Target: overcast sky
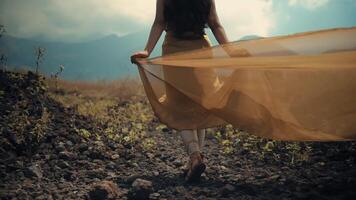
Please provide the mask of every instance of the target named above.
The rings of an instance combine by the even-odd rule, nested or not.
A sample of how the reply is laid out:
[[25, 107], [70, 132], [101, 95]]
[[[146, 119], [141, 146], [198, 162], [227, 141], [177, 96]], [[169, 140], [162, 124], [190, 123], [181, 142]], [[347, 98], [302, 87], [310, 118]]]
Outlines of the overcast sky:
[[[155, 0], [0, 0], [0, 24], [4, 24], [8, 34], [19, 37], [30, 38], [43, 38], [48, 40], [73, 42], [89, 40], [99, 38], [111, 34], [123, 35], [140, 31], [147, 30], [152, 23], [154, 17], [155, 7]], [[345, 27], [356, 26], [356, 0], [215, 0], [221, 21], [225, 28], [229, 37], [233, 40], [241, 38], [242, 36], [254, 34], [262, 36], [269, 36], [321, 29], [339, 27]]]

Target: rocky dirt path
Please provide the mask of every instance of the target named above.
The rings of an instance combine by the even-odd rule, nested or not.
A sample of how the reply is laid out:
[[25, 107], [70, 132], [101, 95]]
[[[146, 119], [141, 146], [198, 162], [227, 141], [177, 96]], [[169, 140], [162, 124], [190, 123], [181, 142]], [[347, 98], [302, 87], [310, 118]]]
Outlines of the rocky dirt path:
[[[242, 133], [234, 139], [235, 143], [230, 145], [230, 138], [220, 139], [228, 134], [227, 127], [212, 131], [208, 135], [204, 151], [208, 167], [200, 183], [186, 184], [182, 175], [182, 170], [187, 160], [178, 132], [165, 128], [161, 129], [154, 128], [160, 126], [156, 119], [148, 120], [146, 124], [125, 125], [123, 133], [130, 135], [126, 129], [143, 129], [144, 136], [131, 141], [131, 137], [124, 137], [124, 142], [106, 134], [111, 126], [108, 121], [100, 122], [92, 118], [81, 115], [75, 109], [66, 107], [46, 95], [45, 91], [31, 73], [24, 75], [0, 72], [1, 111], [0, 122], [1, 126], [0, 149], [0, 199], [174, 199], [336, 199], [355, 199], [356, 195], [354, 188], [356, 184], [356, 145], [352, 142], [330, 143], [293, 143], [268, 141]], [[122, 121], [136, 121], [128, 116], [122, 114], [126, 108], [135, 109], [134, 103], [127, 102], [116, 106], [112, 109], [119, 113]], [[226, 144], [231, 146], [235, 150], [226, 152]], [[218, 130], [223, 136], [215, 135]], [[148, 106], [147, 102], [142, 104]]]

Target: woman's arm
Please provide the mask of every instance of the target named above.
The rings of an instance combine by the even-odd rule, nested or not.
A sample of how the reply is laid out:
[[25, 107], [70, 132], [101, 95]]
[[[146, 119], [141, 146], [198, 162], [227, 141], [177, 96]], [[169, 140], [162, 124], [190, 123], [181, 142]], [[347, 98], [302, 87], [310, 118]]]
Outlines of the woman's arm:
[[136, 62], [136, 58], [146, 58], [150, 55], [154, 48], [162, 33], [165, 28], [164, 11], [164, 0], [157, 0], [156, 5], [156, 14], [154, 22], [151, 28], [151, 29], [147, 43], [145, 48], [144, 51], [140, 51], [135, 53], [131, 56], [131, 62], [135, 63]]
[[211, 10], [210, 11], [208, 24], [214, 35], [219, 44], [224, 44], [229, 42], [224, 29], [220, 22], [220, 21], [218, 17], [215, 4], [215, 0], [212, 0]]

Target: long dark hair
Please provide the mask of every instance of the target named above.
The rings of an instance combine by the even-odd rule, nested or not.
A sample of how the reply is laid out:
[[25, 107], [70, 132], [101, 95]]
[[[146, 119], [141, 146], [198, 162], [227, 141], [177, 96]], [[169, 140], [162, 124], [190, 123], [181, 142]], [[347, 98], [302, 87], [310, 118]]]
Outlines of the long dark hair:
[[209, 17], [211, 6], [211, 0], [165, 0], [164, 15], [165, 20], [167, 24], [167, 29], [173, 31], [178, 38], [181, 35], [185, 32], [193, 32], [197, 34], [203, 34]]

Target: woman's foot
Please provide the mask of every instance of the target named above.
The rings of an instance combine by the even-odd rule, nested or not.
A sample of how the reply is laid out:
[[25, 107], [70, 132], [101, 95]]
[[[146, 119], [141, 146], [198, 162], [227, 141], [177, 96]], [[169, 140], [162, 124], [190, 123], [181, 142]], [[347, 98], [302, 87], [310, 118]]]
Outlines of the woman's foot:
[[[191, 161], [189, 160], [187, 164], [185, 166], [182, 171], [183, 171], [182, 176], [185, 177], [186, 177], [189, 170], [190, 169]], [[200, 155], [204, 163], [206, 162], [204, 155], [205, 154], [200, 153]]]
[[195, 152], [190, 155], [189, 168], [186, 173], [185, 180], [188, 182], [195, 182], [200, 180], [201, 174], [205, 171], [206, 167], [205, 163], [204, 163], [202, 154], [199, 152]]

